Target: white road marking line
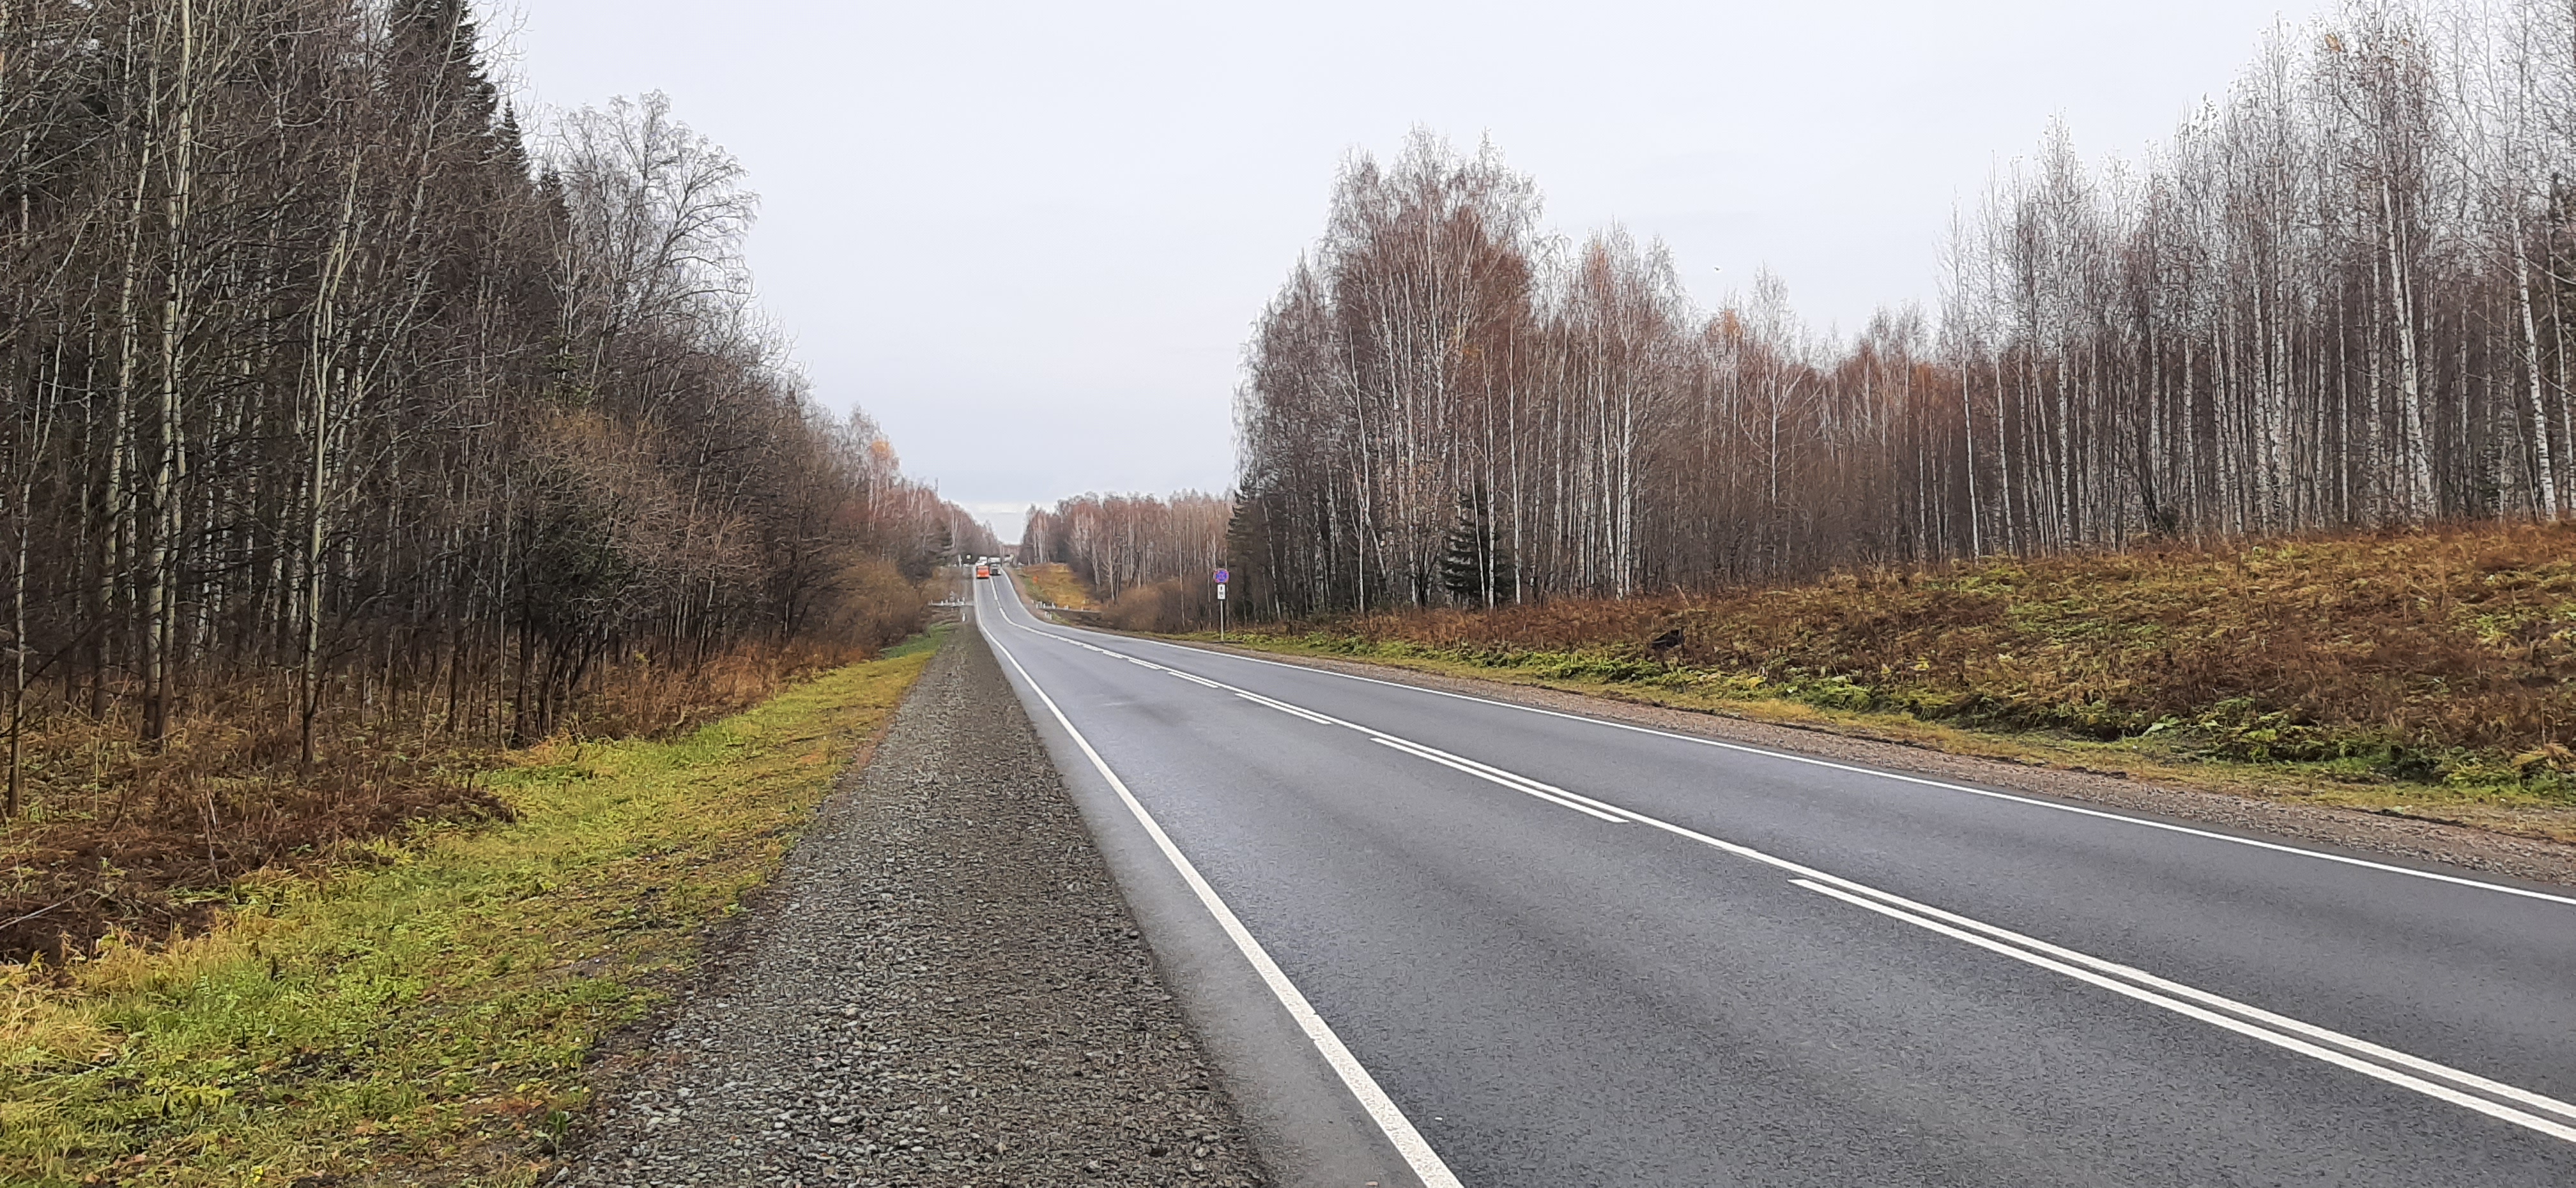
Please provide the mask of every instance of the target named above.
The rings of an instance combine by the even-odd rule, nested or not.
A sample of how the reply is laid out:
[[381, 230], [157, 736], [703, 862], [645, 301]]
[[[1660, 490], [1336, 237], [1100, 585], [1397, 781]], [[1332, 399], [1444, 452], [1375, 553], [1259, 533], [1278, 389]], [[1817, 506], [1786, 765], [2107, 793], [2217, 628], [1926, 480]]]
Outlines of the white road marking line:
[[[1768, 853], [1602, 801], [1579, 797], [1603, 816], [1638, 823], [1791, 873], [1795, 884], [2128, 996], [2230, 1030], [2566, 1141], [2576, 1142], [2576, 1127], [2462, 1090], [2459, 1085], [2576, 1121], [2576, 1105], [2415, 1056], [1908, 899]], [[1576, 798], [1575, 794], [1341, 719], [1328, 719], [1401, 749], [1492, 779], [1490, 772]], [[1912, 778], [1812, 760], [1818, 765], [1906, 780]], [[1290, 704], [1236, 690], [1238, 694], [1286, 709]], [[2453, 880], [2496, 890], [2517, 890], [2468, 880]], [[1761, 754], [1772, 753], [1730, 744], [1714, 744]], [[1653, 734], [1662, 732], [1603, 723]], [[2294, 853], [2315, 853], [2277, 846]]]
[[1295, 1021], [1426, 1188], [1463, 1188], [1460, 1181], [1336, 1034], [1130, 790], [1005, 645], [987, 635], [988, 642], [1005, 657], [1110, 786]]
[[1611, 823], [1625, 823], [1624, 819], [1609, 812], [1606, 806], [1556, 787], [1409, 740], [1222, 683], [1193, 677], [1200, 684], [1232, 692], [1234, 696], [1320, 724], [1352, 729], [1388, 746]]
[[1586, 807], [1607, 819], [1626, 824], [1628, 818], [1624, 809], [1532, 778], [1416, 742], [1374, 732], [1364, 727], [1353, 728], [1377, 735], [1380, 740], [1400, 745], [1426, 757], [1460, 765], [1474, 773], [1535, 788], [1572, 803], [1576, 807]]
[[[1560, 788], [1409, 740], [1189, 673], [1157, 665], [1146, 665], [1207, 687], [1232, 692], [1236, 697], [1316, 723], [1353, 729], [1385, 745], [1610, 823], [1625, 823], [1625, 819], [1606, 810], [1610, 807]], [[1135, 658], [1084, 642], [1037, 631], [1037, 635], [1074, 644], [1089, 651], [1135, 663]]]
[[1627, 823], [1622, 818], [1576, 802], [1552, 787], [1493, 769], [1484, 769], [1441, 752], [1408, 744], [1390, 737], [1379, 736], [1376, 742], [1554, 804], [1612, 823]]
[[[1731, 751], [2118, 822], [2399, 875], [2576, 907], [2576, 897], [2395, 865], [2259, 839], [2243, 837], [2109, 811], [1815, 758], [1798, 754], [1655, 729], [1622, 722], [1257, 657], [1210, 651], [1157, 640], [1137, 641], [1209, 657], [1219, 657], [1481, 704]], [[1041, 635], [1051, 634], [1034, 628], [1022, 628]]]
[[[2576, 1144], [2576, 1127], [2537, 1115], [2300, 1038], [2088, 970], [1859, 895], [1807, 879], [1795, 879], [1792, 884], [2143, 1002], [2255, 1039], [2566, 1141]], [[2564, 1103], [2551, 1102], [2557, 1109], [2566, 1110]]]
[[2480, 1092], [2503, 1098], [2576, 1122], [2576, 1105], [2476, 1075], [2145, 972], [2134, 967], [2099, 958], [1848, 880], [1832, 879], [1844, 892], [1862, 894], [1910, 913], [1985, 934], [1991, 938], [2217, 1010], [2231, 1012], [2254, 1023], [2298, 1035]]
[[1333, 720], [1298, 707], [1240, 690], [1234, 690], [1222, 685], [1212, 686], [1231, 691], [1239, 698], [1281, 711], [1314, 723], [1326, 725], [1340, 725]]

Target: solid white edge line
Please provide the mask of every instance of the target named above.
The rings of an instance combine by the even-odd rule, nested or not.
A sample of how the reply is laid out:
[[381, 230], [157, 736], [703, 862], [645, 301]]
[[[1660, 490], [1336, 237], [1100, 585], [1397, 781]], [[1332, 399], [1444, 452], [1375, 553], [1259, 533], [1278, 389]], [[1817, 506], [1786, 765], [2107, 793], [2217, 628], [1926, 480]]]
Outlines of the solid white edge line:
[[[1526, 792], [1525, 783], [1608, 811], [1593, 813], [1615, 821], [1634, 821], [1792, 874], [1794, 884], [1835, 897], [2090, 982], [2108, 986], [2126, 995], [2277, 1044], [2380, 1079], [2574, 1142], [2576, 1129], [2386, 1067], [2269, 1030], [2267, 1026], [2364, 1054], [2576, 1120], [2575, 1105], [2237, 1001], [2216, 994], [1924, 904], [1743, 845], [1718, 838], [1620, 806], [1577, 795], [1501, 769], [1456, 756], [1355, 723], [1326, 719], [1370, 736], [1387, 745]], [[1313, 712], [1227, 685], [1219, 685], [1251, 700], [1309, 715]], [[1028, 628], [1022, 630], [1116, 657], [1121, 653]], [[1473, 701], [1484, 700], [1391, 682], [1355, 677], [1360, 680]], [[1880, 774], [1901, 780], [1913, 778], [1859, 768], [1844, 768], [1866, 774]], [[1597, 723], [1661, 735], [1665, 733], [1608, 722]], [[1549, 711], [1537, 711], [1581, 721], [1598, 721]], [[2231, 1022], [2217, 1011], [2233, 1012], [2240, 1017]], [[2136, 984], [2117, 982], [2113, 978], [2132, 978]], [[1769, 754], [1754, 748], [1734, 747], [1759, 754]], [[1687, 736], [1664, 735], [1692, 742]], [[1507, 708], [1529, 708], [1494, 702]], [[2101, 973], [2078, 970], [2081, 965]]]
[[[1936, 919], [1945, 933], [1954, 926], [2001, 938], [1995, 943], [2024, 946], [2029, 951], [2126, 978], [2183, 999], [2189, 999], [2293, 1032], [2551, 1112], [2576, 1119], [2575, 1105], [2237, 1001], [2193, 987], [1924, 904], [1755, 849], [1615, 805], [1605, 805], [1633, 821], [1793, 874], [1799, 885], [1829, 884], [1834, 895], [1869, 897], [1906, 916]], [[2457, 1100], [2453, 1094], [2433, 1094], [2444, 1101]], [[2413, 1088], [2415, 1077], [2397, 1082]]]
[[2238, 1015], [2259, 1024], [2300, 1035], [2497, 1096], [2576, 1122], [2576, 1105], [2264, 1009], [2122, 964], [2067, 948], [1846, 879], [1826, 876], [1824, 880], [1915, 914], [1988, 935], [1993, 938], [2165, 993]]
[[1337, 1035], [1129, 789], [1004, 644], [988, 635], [986, 641], [1003, 654], [1110, 786], [1295, 1021], [1426, 1188], [1463, 1188], [1459, 1180]]
[[1011, 621], [1006, 611], [1002, 617], [1007, 624], [1043, 637], [1071, 643], [1086, 650], [1178, 676], [1202, 686], [1232, 693], [1236, 697], [1318, 724], [1349, 728], [1388, 746], [1536, 798], [1614, 824], [1628, 823], [1617, 808], [1513, 773], [1358, 724], [1330, 717], [1300, 706], [1172, 668], [1148, 663], [1127, 655], [1078, 640], [1058, 636]]
[[2404, 1088], [2575, 1144], [2576, 1128], [2299, 1038], [2078, 967], [1808, 879], [1794, 879], [1792, 884], [1863, 908], [2161, 1008]]
[[2421, 870], [2263, 840], [2232, 835], [2098, 809], [1837, 762], [1782, 751], [1671, 732], [1617, 721], [1509, 702], [1231, 652], [1219, 652], [1139, 637], [1137, 641], [1205, 656], [1215, 656], [1477, 703], [1743, 753], [2129, 824], [2368, 869], [2576, 907], [2576, 896], [2562, 895], [2430, 871]]
[[[2221, 1023], [2221, 1026], [2228, 1026], [2228, 1031], [2246, 1031], [2246, 1033], [2264, 1033], [2264, 1038], [2304, 1054], [2316, 1054], [2316, 1051], [2332, 1051], [2316, 1044], [2308, 1044], [2305, 1038], [2280, 1044], [2277, 1034], [2267, 1031], [2267, 1027], [2334, 1045], [2450, 1081], [2452, 1085], [2467, 1085], [2548, 1112], [2576, 1119], [2576, 1105], [2465, 1071], [1903, 897], [1892, 892], [1881, 892], [1876, 887], [1772, 855], [1764, 850], [1755, 850], [1752, 845], [1729, 843], [1721, 838], [1710, 838], [1710, 835], [1615, 804], [1599, 801], [1551, 786], [1551, 783], [1544, 783], [1354, 723], [1331, 720], [1436, 763], [1447, 763], [1458, 770], [1491, 779], [1494, 783], [1504, 783], [1504, 778], [1569, 796], [1569, 799], [1580, 799], [1617, 815], [1609, 819], [1625, 819], [1625, 822], [1636, 822], [1793, 874], [1795, 879], [1789, 879], [1799, 886], [1834, 895], [1837, 899], [1848, 899], [1871, 910], [1914, 923], [1922, 923], [1924, 928], [1935, 928], [1946, 935], [1958, 935], [1985, 948], [1996, 948], [1996, 951], [2008, 951], [2015, 957], [2062, 972], [2069, 972], [2069, 966], [2088, 966], [2099, 974], [2070, 974], [2088, 982], [2102, 982], [2102, 984], [2113, 984], [2099, 974], [2110, 974], [2110, 977], [2124, 977], [2134, 981], [2123, 994], [2163, 1006], [2169, 1010], [2181, 1010], [2184, 1015], [2192, 1015], [2192, 1018], [2226, 1018], [2226, 1015], [2215, 1015], [2215, 1010], [2225, 1010], [2238, 1016], [2241, 1026], [2228, 1026], [2228, 1023]], [[2343, 1059], [2328, 1059], [2331, 1064], [2339, 1064], [2339, 1067], [2362, 1067], [2361, 1071], [2404, 1087], [2432, 1087], [2432, 1090], [2445, 1090], [2445, 1093], [2427, 1093], [2438, 1100], [2450, 1100], [2450, 1103], [2473, 1103], [2473, 1100], [2485, 1100], [2388, 1068], [2385, 1064], [2371, 1064], [2351, 1056]], [[2481, 1108], [2481, 1106], [2469, 1106], [2522, 1126], [2530, 1126], [2530, 1121], [2537, 1121], [2535, 1128], [2553, 1136], [2562, 1136], [2552, 1127], [2561, 1125], [2549, 1118], [2534, 1118], [2505, 1107]], [[1417, 688], [1417, 685], [1402, 685], [1391, 680], [1370, 680], [1370, 678], [1355, 678], [1355, 680], [1370, 680], [1370, 683], [1394, 685], [1394, 688], [1414, 688], [1419, 693], [1440, 693], [1440, 696], [1458, 696], [1458, 693], [1441, 693], [1430, 688]], [[1281, 709], [1291, 709], [1291, 706], [1256, 693], [1235, 692]], [[1095, 644], [1085, 644], [1076, 639], [1065, 640], [1104, 655], [1119, 655]], [[1973, 933], [1984, 933], [1986, 941], [1978, 941], [1975, 934], [1960, 933], [1960, 930], [1973, 930]], [[1556, 716], [1574, 716], [1577, 722], [1596, 722], [1573, 714], [1556, 714]], [[2179, 1004], [2173, 1000], [2191, 1000], [2201, 1005]], [[1507, 709], [1525, 709], [1525, 707], [1497, 703]], [[1868, 768], [1847, 768], [1847, 770], [1868, 773]], [[1878, 899], [1878, 906], [1865, 902], [1865, 898]], [[1463, 698], [1463, 701], [1481, 701], [1481, 698]], [[1605, 812], [1595, 812], [1597, 817], [1607, 817]], [[1032, 631], [1046, 638], [1046, 631]], [[1218, 685], [1218, 688], [1234, 688], [1234, 685]], [[1667, 734], [1667, 737], [1682, 737], [1682, 734]], [[1739, 747], [1739, 750], [1754, 750], [1754, 747]], [[2293, 850], [2293, 853], [2306, 853], [2306, 850]], [[2035, 956], [2035, 953], [2048, 953], [2048, 956]], [[1283, 665], [1283, 667], [1301, 667], [1301, 665]], [[1616, 727], [1615, 722], [1601, 722]], [[1906, 778], [1906, 776], [1891, 776], [1891, 778]], [[1543, 796], [1543, 799], [1553, 799], [1553, 796]], [[1623, 729], [1636, 729], [1636, 727], [1623, 727]], [[1662, 732], [1649, 732], [1649, 734], [1662, 734]], [[2473, 886], [2486, 886], [2486, 884], [2473, 884]], [[1484, 768], [1484, 771], [1476, 771], [1476, 768]], [[2146, 825], [2154, 825], [2154, 822], [2146, 822]], [[1517, 791], [1528, 791], [1528, 789], [1517, 789]], [[1821, 886], [1821, 884], [1832, 884], [1832, 886]], [[1242, 660], [1249, 660], [1249, 657], [1242, 657]], [[1788, 755], [1788, 758], [1795, 758], [1795, 755]], [[2038, 801], [2038, 804], [2045, 804], [2045, 801]], [[2205, 1010], [2205, 1008], [2215, 1008], [2215, 1010]]]

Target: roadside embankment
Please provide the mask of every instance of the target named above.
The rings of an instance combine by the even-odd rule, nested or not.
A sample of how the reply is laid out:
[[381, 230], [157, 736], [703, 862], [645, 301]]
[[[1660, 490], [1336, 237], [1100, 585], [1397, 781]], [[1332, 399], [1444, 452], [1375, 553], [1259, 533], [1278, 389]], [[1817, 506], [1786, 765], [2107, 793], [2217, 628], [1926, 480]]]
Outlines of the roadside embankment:
[[2576, 844], [2509, 833], [2407, 812], [2363, 812], [2291, 794], [2247, 795], [2114, 770], [2050, 766], [2031, 758], [2009, 759], [1874, 737], [1867, 732], [1805, 722], [1788, 723], [1676, 706], [1551, 683], [1509, 682], [1418, 667], [1320, 656], [1295, 656], [1267, 649], [1201, 644], [1212, 649], [1272, 657], [1333, 671], [1812, 758], [2216, 826], [2223, 830], [2298, 839], [2340, 849], [2416, 862], [2446, 864], [2545, 883], [2576, 886]]
[[982, 638], [962, 632], [943, 648], [871, 760], [825, 805], [721, 963], [631, 1058], [580, 1149], [572, 1182], [599, 1185], [962, 1185], [967, 1184], [1248, 1185], [1265, 1181], [1234, 1109], [1161, 978], [1085, 827]]
[[371, 864], [320, 874], [252, 876], [233, 886], [208, 930], [157, 947], [112, 935], [94, 956], [59, 966], [0, 966], [0, 1182], [35, 1184], [529, 1183], [548, 1173], [558, 1141], [590, 1099], [591, 1057], [605, 1039], [676, 994], [700, 959], [707, 925], [737, 914], [746, 893], [768, 879], [845, 764], [862, 752], [931, 659], [934, 638], [808, 680], [750, 710], [669, 742], [555, 743], [517, 754], [484, 781], [509, 821], [437, 827], [370, 843]]
[[1006, 572], [1013, 574], [1035, 600], [1044, 605], [1077, 611], [1095, 611], [1098, 605], [1089, 590], [1064, 562], [1055, 562], [1036, 565], [1010, 567]]
[[1255, 648], [1565, 690], [2061, 769], [2106, 771], [2216, 792], [2450, 821], [2527, 837], [2576, 842], [2576, 525], [2506, 524], [2272, 542], [2221, 549], [2156, 548], [2117, 553], [1991, 560], [1931, 571], [1858, 570], [1799, 585], [1622, 601], [1564, 600], [1485, 611], [1402, 612], [1305, 624], [1237, 636]]

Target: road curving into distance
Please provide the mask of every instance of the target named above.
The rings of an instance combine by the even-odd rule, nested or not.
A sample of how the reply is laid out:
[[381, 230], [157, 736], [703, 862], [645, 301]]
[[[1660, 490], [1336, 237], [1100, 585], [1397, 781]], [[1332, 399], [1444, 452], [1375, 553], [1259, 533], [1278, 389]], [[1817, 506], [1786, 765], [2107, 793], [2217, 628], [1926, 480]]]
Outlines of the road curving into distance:
[[2576, 1185], [2576, 892], [1813, 759], [1270, 661], [1041, 623], [998, 580], [977, 582], [975, 616], [1114, 861], [1163, 961], [1201, 1019], [1219, 1015], [1214, 1046], [1285, 1181], [1338, 1182], [1372, 1168], [1430, 1185], [2530, 1185]]

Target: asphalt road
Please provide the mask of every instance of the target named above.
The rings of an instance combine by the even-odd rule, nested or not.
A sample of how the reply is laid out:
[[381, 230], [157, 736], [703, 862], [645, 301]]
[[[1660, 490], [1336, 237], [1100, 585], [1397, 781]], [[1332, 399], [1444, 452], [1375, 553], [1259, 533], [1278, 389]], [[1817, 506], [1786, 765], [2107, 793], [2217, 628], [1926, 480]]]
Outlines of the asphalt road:
[[[1292, 1148], [1271, 1163], [1296, 1181], [1298, 1112], [1322, 1116], [1328, 1082], [1356, 1131], [1340, 1149], [1397, 1166], [1390, 1178], [1473, 1185], [2576, 1185], [2576, 893], [1800, 758], [1209, 651], [1041, 624], [996, 582], [977, 582], [976, 617], [1070, 781], [1094, 785], [1085, 816], [1103, 837], [1130, 897], [1166, 898], [1140, 915], [1175, 978], [1221, 986], [1219, 1055], [1247, 1104]], [[1335, 1145], [1309, 1140], [1305, 1155], [1329, 1165]]]

